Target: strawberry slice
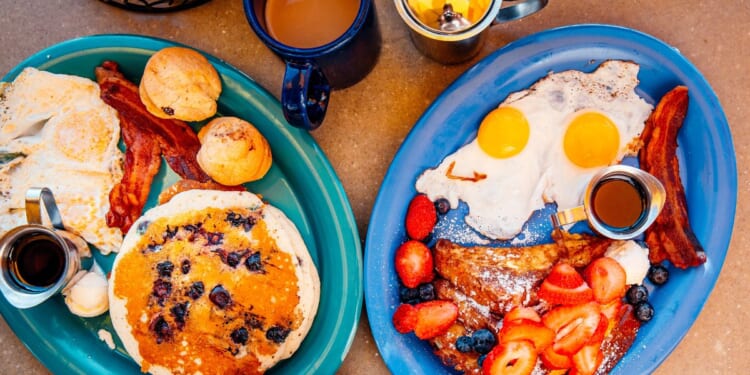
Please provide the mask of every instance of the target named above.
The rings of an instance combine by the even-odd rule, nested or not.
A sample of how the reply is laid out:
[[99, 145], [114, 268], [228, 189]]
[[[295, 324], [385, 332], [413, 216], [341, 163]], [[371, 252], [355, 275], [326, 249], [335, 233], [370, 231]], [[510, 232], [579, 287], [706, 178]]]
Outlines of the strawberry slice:
[[601, 312], [606, 316], [609, 321], [614, 321], [618, 319], [620, 314], [620, 310], [623, 304], [622, 299], [616, 299], [608, 303], [601, 305], [600, 308]]
[[584, 271], [584, 279], [589, 284], [593, 291], [594, 300], [602, 304], [606, 304], [625, 295], [627, 289], [626, 280], [626, 273], [622, 266], [615, 259], [608, 257], [602, 257], [593, 261]]
[[392, 320], [393, 324], [395, 328], [398, 332], [403, 334], [411, 332], [415, 328], [417, 321], [417, 309], [413, 306], [409, 304], [401, 304], [394, 313]]
[[598, 368], [603, 361], [604, 357], [599, 344], [591, 344], [583, 347], [571, 357], [574, 365], [574, 371], [569, 372], [569, 374], [591, 375], [595, 374]]
[[541, 353], [540, 357], [542, 362], [547, 369], [553, 370], [568, 369], [574, 366], [570, 356], [558, 353], [553, 350], [552, 345], [545, 350]]
[[599, 323], [596, 329], [592, 335], [588, 340], [587, 345], [596, 344], [601, 344], [605, 337], [610, 325], [610, 321], [604, 313], [600, 313]]
[[446, 332], [454, 323], [458, 317], [458, 308], [453, 302], [445, 300], [435, 300], [421, 303], [414, 306], [416, 310], [416, 323], [414, 327], [414, 331], [416, 336], [421, 339], [428, 339], [433, 338]]
[[538, 354], [543, 351], [552, 344], [555, 338], [555, 332], [540, 322], [536, 322], [531, 320], [520, 319], [508, 323], [504, 323], [498, 335], [500, 342], [505, 343], [512, 341], [523, 340], [527, 340], [532, 342]]
[[561, 287], [552, 283], [546, 278], [542, 283], [542, 284], [537, 294], [538, 297], [554, 305], [575, 305], [585, 303], [593, 300], [593, 294], [591, 288], [583, 282], [578, 287], [570, 288]]
[[536, 322], [541, 322], [541, 317], [536, 310], [530, 307], [522, 306], [516, 306], [509, 311], [503, 318], [503, 324], [507, 324], [507, 323], [522, 319], [535, 321]]
[[499, 344], [488, 353], [482, 365], [482, 371], [484, 375], [525, 375], [532, 374], [535, 367], [538, 356], [532, 342], [525, 340], [517, 340]]
[[406, 233], [410, 239], [421, 241], [425, 240], [431, 233], [437, 221], [437, 213], [434, 203], [425, 195], [419, 194], [412, 199], [408, 207], [405, 221]]
[[572, 266], [567, 263], [558, 263], [550, 270], [550, 274], [546, 278], [547, 281], [554, 285], [564, 288], [576, 288], [584, 284], [584, 280], [580, 273]]
[[570, 306], [559, 306], [546, 313], [542, 318], [543, 323], [555, 332], [555, 341], [552, 346], [554, 351], [561, 354], [570, 355], [574, 354], [582, 347], [586, 345], [598, 327], [601, 316], [599, 306], [596, 302], [590, 302], [588, 303]]
[[395, 256], [395, 269], [402, 283], [409, 288], [414, 288], [423, 283], [432, 281], [434, 279], [433, 262], [433, 257], [429, 248], [423, 243], [419, 241], [411, 240], [402, 244], [397, 250]]

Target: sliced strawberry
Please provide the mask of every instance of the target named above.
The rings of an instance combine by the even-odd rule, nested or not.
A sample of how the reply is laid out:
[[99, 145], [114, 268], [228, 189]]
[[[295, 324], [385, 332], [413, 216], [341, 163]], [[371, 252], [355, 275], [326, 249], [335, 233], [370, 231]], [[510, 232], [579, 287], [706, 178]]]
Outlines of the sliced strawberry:
[[451, 327], [458, 317], [458, 308], [453, 302], [445, 300], [433, 300], [415, 305], [417, 318], [414, 330], [416, 336], [421, 339], [430, 339], [446, 332]]
[[433, 264], [433, 257], [429, 248], [423, 243], [419, 241], [411, 240], [402, 244], [397, 250], [395, 256], [395, 269], [402, 283], [409, 288], [414, 288], [423, 283], [432, 281], [434, 277]]
[[564, 288], [576, 288], [585, 283], [584, 280], [580, 273], [572, 266], [567, 263], [558, 263], [551, 269], [550, 273], [545, 279], [552, 284]]
[[594, 299], [601, 304], [606, 304], [625, 295], [627, 289], [626, 280], [626, 273], [622, 266], [615, 259], [608, 257], [602, 257], [593, 261], [584, 271], [584, 278], [593, 290]]
[[561, 354], [554, 351], [551, 346], [545, 350], [541, 353], [540, 357], [542, 362], [546, 368], [551, 370], [568, 369], [574, 366], [571, 357], [568, 355]]
[[532, 342], [525, 340], [517, 340], [499, 344], [488, 353], [482, 365], [482, 371], [484, 375], [527, 375], [532, 373], [535, 367], [538, 356]]
[[527, 340], [533, 343], [537, 353], [541, 352], [551, 345], [555, 337], [555, 332], [540, 322], [536, 322], [531, 320], [521, 319], [512, 322], [504, 323], [498, 335], [500, 342], [507, 342], [521, 340]]
[[599, 323], [596, 329], [592, 335], [589, 339], [587, 345], [595, 344], [599, 344], [603, 341], [608, 330], [609, 329], [610, 321], [604, 313], [600, 313]]
[[426, 239], [432, 231], [437, 221], [437, 212], [434, 204], [426, 195], [420, 194], [413, 198], [408, 207], [405, 221], [406, 233], [410, 239], [421, 241]]
[[536, 310], [530, 307], [522, 306], [517, 306], [513, 308], [504, 316], [503, 320], [504, 324], [517, 320], [522, 319], [531, 320], [537, 322], [541, 322], [541, 317]]
[[594, 302], [570, 306], [559, 306], [549, 311], [542, 317], [543, 323], [554, 331], [556, 335], [555, 340], [552, 346], [554, 351], [561, 354], [572, 355], [587, 343], [598, 327], [601, 314], [600, 313], [598, 304]]
[[584, 283], [574, 288], [566, 288], [558, 286], [546, 280], [544, 280], [537, 294], [538, 297], [554, 305], [575, 305], [588, 302], [593, 300], [593, 294], [590, 287]]
[[606, 316], [609, 321], [614, 321], [618, 319], [620, 314], [620, 310], [624, 302], [620, 299], [616, 299], [608, 303], [601, 305], [600, 308], [601, 312]]
[[401, 304], [394, 313], [392, 320], [393, 324], [395, 328], [398, 332], [403, 334], [411, 332], [415, 328], [417, 321], [417, 309], [413, 306], [409, 304]]
[[569, 374], [591, 375], [595, 374], [598, 368], [603, 361], [604, 357], [599, 344], [591, 344], [583, 347], [577, 352], [572, 357], [575, 371], [571, 371]]

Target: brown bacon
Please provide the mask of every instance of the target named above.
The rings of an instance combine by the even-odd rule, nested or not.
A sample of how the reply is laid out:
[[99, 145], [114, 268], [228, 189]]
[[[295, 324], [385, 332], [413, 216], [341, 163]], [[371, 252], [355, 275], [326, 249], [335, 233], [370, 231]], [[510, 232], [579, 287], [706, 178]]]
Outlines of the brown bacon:
[[666, 192], [665, 206], [653, 225], [645, 233], [645, 240], [649, 248], [649, 258], [652, 263], [659, 263], [666, 259], [675, 266], [683, 269], [703, 264], [706, 260], [705, 252], [692, 230], [689, 223], [685, 193], [679, 174], [679, 164], [676, 154], [678, 133], [686, 116], [688, 104], [688, 89], [684, 86], [679, 86], [664, 95], [647, 121], [641, 138], [644, 144], [639, 156], [641, 168], [658, 178], [664, 185]]

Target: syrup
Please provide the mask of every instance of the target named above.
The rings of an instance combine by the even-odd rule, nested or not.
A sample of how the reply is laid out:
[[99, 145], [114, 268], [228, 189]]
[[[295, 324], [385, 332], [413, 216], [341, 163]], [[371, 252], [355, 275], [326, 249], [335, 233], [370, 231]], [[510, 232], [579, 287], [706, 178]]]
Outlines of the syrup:
[[605, 225], [616, 230], [626, 230], [631, 229], [637, 225], [643, 218], [647, 207], [646, 195], [642, 187], [635, 181], [630, 178], [622, 176], [616, 176], [602, 181], [597, 185], [593, 192], [592, 199], [592, 210], [597, 219]]
[[24, 288], [34, 291], [41, 291], [52, 286], [62, 277], [65, 266], [65, 251], [54, 237], [44, 234], [34, 234], [20, 239], [11, 250], [9, 262], [11, 273], [14, 277], [14, 281]]

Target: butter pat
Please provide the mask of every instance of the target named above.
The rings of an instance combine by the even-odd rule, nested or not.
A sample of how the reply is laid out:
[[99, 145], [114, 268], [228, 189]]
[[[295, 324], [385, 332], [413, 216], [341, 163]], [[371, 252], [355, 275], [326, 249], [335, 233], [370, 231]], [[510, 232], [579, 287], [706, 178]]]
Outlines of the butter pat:
[[83, 317], [94, 317], [102, 314], [109, 309], [108, 296], [108, 283], [106, 277], [100, 267], [96, 263], [89, 271], [81, 271], [75, 275], [71, 282], [63, 291], [65, 298], [65, 302], [69, 310], [74, 314]]
[[649, 252], [647, 248], [642, 247], [636, 242], [632, 240], [626, 241], [614, 241], [607, 250], [604, 255], [614, 259], [622, 266], [626, 273], [626, 285], [641, 284], [647, 275], [650, 265], [648, 257]]

